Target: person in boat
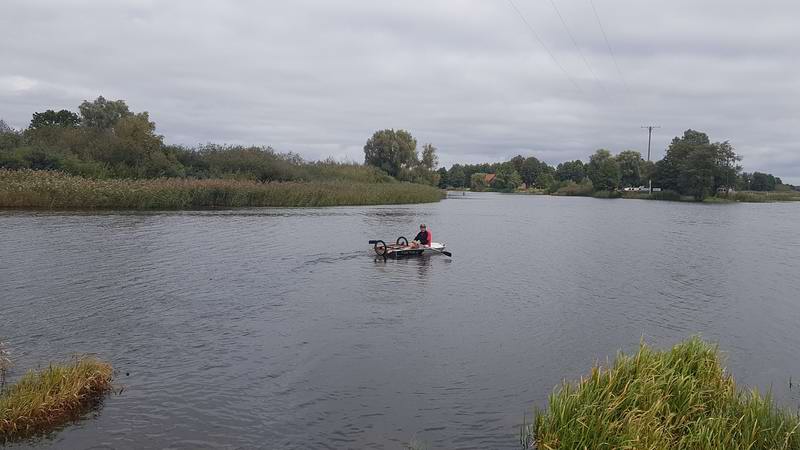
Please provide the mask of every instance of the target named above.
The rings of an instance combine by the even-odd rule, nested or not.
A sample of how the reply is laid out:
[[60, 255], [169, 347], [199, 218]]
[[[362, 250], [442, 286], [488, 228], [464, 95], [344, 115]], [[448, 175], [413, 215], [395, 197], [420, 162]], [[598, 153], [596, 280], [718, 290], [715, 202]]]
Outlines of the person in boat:
[[417, 248], [421, 246], [430, 246], [432, 237], [431, 232], [427, 228], [425, 224], [421, 224], [419, 232], [414, 239], [409, 245], [413, 248]]

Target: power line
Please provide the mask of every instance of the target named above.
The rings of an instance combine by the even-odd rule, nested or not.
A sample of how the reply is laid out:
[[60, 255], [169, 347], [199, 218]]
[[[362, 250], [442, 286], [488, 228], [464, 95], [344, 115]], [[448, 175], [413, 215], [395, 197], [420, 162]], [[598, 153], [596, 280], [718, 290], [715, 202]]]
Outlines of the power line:
[[628, 85], [620, 68], [617, 60], [609, 41], [595, 6], [593, 0], [588, 0], [591, 6], [595, 16], [598, 24], [603, 36], [608, 49], [621, 80], [626, 90], [630, 90], [629, 89]]
[[553, 61], [565, 75], [578, 91], [583, 92], [583, 90], [566, 70], [558, 61], [533, 27], [527, 20], [523, 14], [516, 5], [513, 0], [508, 0], [510, 4], [519, 16], [522, 21], [528, 28], [539, 43], [545, 50]]
[[596, 74], [592, 68], [588, 60], [580, 48], [575, 38], [567, 24], [565, 20], [557, 6], [554, 0], [549, 0], [552, 6], [560, 20], [564, 28], [571, 40], [574, 46], [583, 60], [587, 68], [595, 81], [605, 90], [605, 88], [600, 82]]

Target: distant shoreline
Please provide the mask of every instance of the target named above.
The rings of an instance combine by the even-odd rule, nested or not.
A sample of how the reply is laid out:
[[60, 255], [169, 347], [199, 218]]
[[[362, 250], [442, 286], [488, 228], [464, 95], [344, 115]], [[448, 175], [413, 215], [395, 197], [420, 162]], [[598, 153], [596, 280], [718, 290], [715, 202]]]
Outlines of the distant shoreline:
[[534, 190], [505, 192], [496, 190], [474, 191], [466, 189], [447, 189], [448, 192], [463, 192], [482, 193], [487, 192], [518, 195], [536, 195], [560, 197], [584, 197], [602, 199], [628, 199], [669, 201], [693, 203], [771, 203], [800, 201], [800, 192], [794, 191], [739, 191], [732, 193], [709, 197], [699, 201], [690, 196], [681, 196], [671, 191], [654, 192], [653, 194], [645, 193], [613, 191], [599, 191], [587, 194], [577, 194], [549, 193], [543, 190]]

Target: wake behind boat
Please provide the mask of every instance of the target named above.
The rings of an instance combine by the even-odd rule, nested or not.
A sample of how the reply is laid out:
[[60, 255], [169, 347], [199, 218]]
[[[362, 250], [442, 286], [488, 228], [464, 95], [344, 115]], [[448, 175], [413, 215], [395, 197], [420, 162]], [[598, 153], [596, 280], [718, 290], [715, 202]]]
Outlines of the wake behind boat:
[[453, 257], [450, 252], [445, 251], [446, 245], [443, 243], [431, 242], [430, 245], [420, 245], [416, 246], [410, 245], [408, 240], [402, 236], [397, 239], [395, 244], [387, 244], [382, 240], [370, 240], [369, 244], [373, 245], [373, 249], [377, 255], [384, 258], [399, 258], [435, 254], [443, 254], [449, 257]]

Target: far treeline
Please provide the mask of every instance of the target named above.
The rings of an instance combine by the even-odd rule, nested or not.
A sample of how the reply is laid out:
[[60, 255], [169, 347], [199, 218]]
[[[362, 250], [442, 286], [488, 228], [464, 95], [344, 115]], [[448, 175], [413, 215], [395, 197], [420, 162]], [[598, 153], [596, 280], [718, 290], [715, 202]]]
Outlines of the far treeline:
[[707, 134], [690, 129], [684, 132], [683, 136], [674, 138], [666, 151], [665, 157], [655, 163], [644, 160], [639, 151], [627, 150], [614, 155], [608, 150], [600, 149], [590, 156], [588, 163], [578, 160], [563, 162], [554, 167], [534, 157], [517, 156], [506, 162], [477, 164], [455, 164], [448, 169], [442, 168], [438, 169], [440, 187], [446, 188], [501, 191], [534, 190], [561, 195], [621, 196], [623, 191], [649, 186], [649, 180], [658, 191], [657, 198], [676, 199], [685, 196], [700, 200], [719, 194], [726, 197], [737, 191], [792, 191], [795, 187], [782, 182], [780, 178], [760, 172], [744, 173], [740, 165], [741, 157], [737, 155], [729, 142], [711, 142]]
[[[795, 194], [780, 196], [781, 192], [795, 189], [771, 174], [742, 172], [739, 157], [729, 142], [712, 142], [705, 133], [689, 129], [670, 143], [664, 158], [654, 163], [644, 160], [638, 151], [628, 150], [615, 155], [604, 149], [597, 150], [587, 161], [565, 161], [554, 167], [536, 158], [517, 156], [506, 162], [487, 164], [454, 164], [448, 169], [438, 167], [437, 149], [429, 143], [417, 150], [417, 141], [408, 131], [388, 129], [375, 132], [364, 144], [364, 164], [305, 160], [295, 153], [278, 153], [272, 147], [208, 144], [191, 147], [166, 144], [146, 112], [131, 112], [124, 100], [107, 100], [102, 97], [80, 104], [77, 113], [69, 110], [35, 112], [27, 129], [16, 131], [0, 120], [0, 173], [0, 191], [14, 193], [3, 206], [17, 207], [55, 205], [66, 207], [113, 207], [114, 199], [126, 197], [132, 186], [145, 186], [158, 193], [159, 199], [141, 198], [124, 202], [132, 207], [169, 208], [217, 206], [312, 206], [436, 201], [442, 196], [438, 188], [528, 192], [605, 197], [643, 195], [638, 187], [651, 185], [659, 191], [649, 198], [702, 200], [713, 195], [740, 200], [764, 201], [768, 195], [749, 196], [748, 191], [770, 193], [768, 200], [797, 199]], [[53, 189], [41, 186], [72, 186], [89, 197], [103, 179], [104, 198], [88, 198], [76, 203], [54, 198]], [[284, 198], [287, 189], [303, 193], [287, 205]], [[37, 173], [41, 171], [59, 171], [67, 177]], [[195, 183], [164, 183], [176, 179], [199, 182]], [[276, 187], [274, 183], [295, 183], [299, 185]], [[10, 174], [16, 171], [30, 171], [33, 175]], [[227, 179], [227, 183], [211, 183], [203, 181]], [[134, 180], [138, 183], [118, 183], [113, 180]], [[326, 195], [338, 190], [347, 195]]]
[[[390, 130], [376, 132], [365, 147], [368, 164], [338, 162], [331, 159], [323, 161], [307, 161], [294, 153], [278, 153], [272, 147], [207, 144], [190, 147], [166, 144], [146, 112], [132, 113], [124, 100], [107, 100], [101, 96], [93, 101], [84, 101], [78, 108], [78, 113], [68, 110], [35, 112], [27, 129], [16, 131], [0, 119], [0, 207], [170, 209], [242, 206], [325, 206], [433, 202], [443, 197], [437, 183], [435, 147], [427, 143], [418, 156], [416, 141], [407, 132]], [[396, 154], [393, 159], [379, 162], [388, 151]]]

